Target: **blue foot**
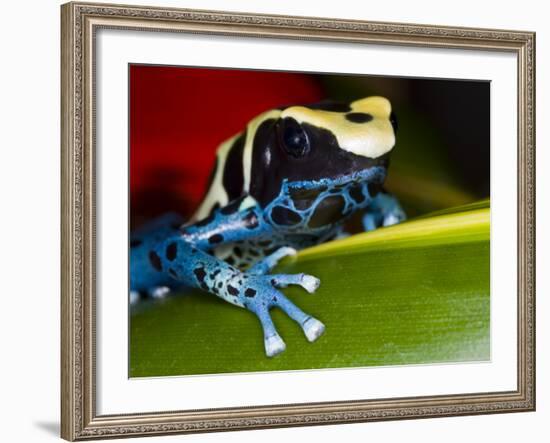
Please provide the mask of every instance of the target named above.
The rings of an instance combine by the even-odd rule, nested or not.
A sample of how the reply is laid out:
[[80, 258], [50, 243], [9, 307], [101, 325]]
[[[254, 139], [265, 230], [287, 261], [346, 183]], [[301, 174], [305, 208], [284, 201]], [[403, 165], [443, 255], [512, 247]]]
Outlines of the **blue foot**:
[[266, 355], [269, 357], [272, 357], [276, 355], [285, 351], [286, 347], [285, 343], [279, 335], [275, 331], [275, 334], [269, 337], [265, 338], [264, 343]]
[[140, 295], [138, 291], [130, 291], [130, 304], [132, 305], [136, 304], [139, 300], [140, 299]]
[[257, 288], [255, 294], [244, 302], [246, 307], [257, 315], [263, 328], [265, 352], [268, 357], [272, 357], [286, 350], [286, 345], [278, 333], [274, 325], [269, 312], [272, 308], [279, 308], [298, 324], [302, 329], [308, 341], [312, 342], [321, 336], [325, 329], [323, 323], [300, 309], [277, 289], [293, 284], [302, 286], [307, 291], [312, 293], [319, 287], [320, 281], [315, 277], [305, 274], [279, 274], [275, 275], [251, 275], [247, 284]]
[[160, 286], [151, 289], [147, 291], [149, 296], [155, 299], [161, 299], [166, 297], [170, 292], [170, 288], [165, 286]]
[[303, 328], [304, 332], [308, 341], [313, 342], [323, 334], [325, 327], [323, 323], [316, 319], [311, 317], [304, 322]]

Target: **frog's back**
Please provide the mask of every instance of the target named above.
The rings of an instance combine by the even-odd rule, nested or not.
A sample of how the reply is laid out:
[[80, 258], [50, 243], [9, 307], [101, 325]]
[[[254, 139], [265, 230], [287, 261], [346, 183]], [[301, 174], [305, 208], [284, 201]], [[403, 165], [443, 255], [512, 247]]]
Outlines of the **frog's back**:
[[281, 110], [270, 110], [259, 115], [249, 122], [246, 128], [241, 132], [236, 134], [219, 145], [216, 154], [215, 164], [212, 171], [205, 196], [201, 204], [191, 219], [192, 222], [201, 220], [208, 216], [214, 209], [223, 207], [242, 196], [249, 194], [252, 171], [252, 154], [254, 142], [258, 127], [265, 121], [277, 118], [280, 114]]

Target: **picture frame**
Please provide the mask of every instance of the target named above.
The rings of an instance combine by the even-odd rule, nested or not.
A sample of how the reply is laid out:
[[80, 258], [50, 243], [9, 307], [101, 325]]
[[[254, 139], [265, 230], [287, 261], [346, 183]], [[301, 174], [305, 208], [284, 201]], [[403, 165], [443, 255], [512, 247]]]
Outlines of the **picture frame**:
[[[62, 89], [62, 172], [61, 183], [62, 215], [61, 390], [61, 436], [69, 441], [114, 437], [121, 437], [344, 423], [528, 411], [535, 410], [535, 37], [532, 32], [462, 28], [428, 25], [385, 23], [320, 18], [280, 16], [71, 2], [62, 6], [62, 57], [61, 61]], [[98, 330], [97, 269], [97, 253], [101, 239], [97, 234], [97, 213], [100, 206], [96, 194], [97, 185], [103, 178], [103, 171], [98, 171], [97, 140], [97, 32], [104, 29], [130, 33], [135, 32], [245, 38], [338, 44], [377, 45], [383, 48], [399, 47], [432, 50], [463, 50], [513, 54], [517, 70], [517, 170], [517, 212], [513, 220], [517, 225], [517, 290], [513, 293], [517, 308], [516, 388], [436, 395], [424, 395], [300, 402], [222, 407], [209, 406], [176, 411], [172, 408], [142, 412], [130, 410], [105, 414], [98, 413]]]

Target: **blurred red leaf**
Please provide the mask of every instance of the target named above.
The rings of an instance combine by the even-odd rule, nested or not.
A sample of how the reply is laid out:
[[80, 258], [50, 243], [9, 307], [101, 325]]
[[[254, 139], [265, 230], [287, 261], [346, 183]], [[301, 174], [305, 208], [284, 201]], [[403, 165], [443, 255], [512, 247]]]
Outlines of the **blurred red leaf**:
[[268, 109], [286, 104], [317, 101], [322, 98], [322, 89], [314, 75], [273, 72], [132, 65], [130, 69], [130, 162], [131, 214], [134, 222], [168, 211], [175, 211], [185, 215], [191, 213], [202, 198], [217, 146], [227, 138], [240, 131], [252, 117]]

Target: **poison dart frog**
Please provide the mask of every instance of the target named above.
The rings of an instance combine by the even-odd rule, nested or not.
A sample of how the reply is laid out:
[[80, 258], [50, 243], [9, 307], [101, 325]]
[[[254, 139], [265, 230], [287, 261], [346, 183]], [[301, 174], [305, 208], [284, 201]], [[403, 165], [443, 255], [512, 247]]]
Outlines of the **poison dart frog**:
[[130, 298], [132, 302], [143, 296], [160, 297], [172, 290], [188, 287], [199, 288], [237, 306], [246, 308], [257, 316], [263, 329], [265, 352], [269, 358], [280, 353], [287, 348], [270, 318], [270, 308], [278, 307], [301, 326], [307, 340], [313, 342], [325, 331], [324, 324], [295, 305], [280, 290], [290, 285], [298, 285], [310, 293], [314, 293], [321, 283], [317, 277], [305, 274], [271, 274], [272, 269], [283, 257], [296, 254], [297, 250], [325, 242], [345, 234], [344, 223], [355, 213], [361, 210], [364, 230], [371, 230], [405, 220], [405, 214], [395, 197], [385, 192], [382, 187], [387, 173], [390, 154], [395, 145], [397, 122], [387, 98], [372, 96], [347, 103], [326, 101], [310, 105], [294, 105], [265, 112], [252, 119], [242, 131], [221, 144], [218, 148], [209, 186], [201, 205], [187, 223], [175, 215], [166, 215], [132, 233], [130, 241]]

